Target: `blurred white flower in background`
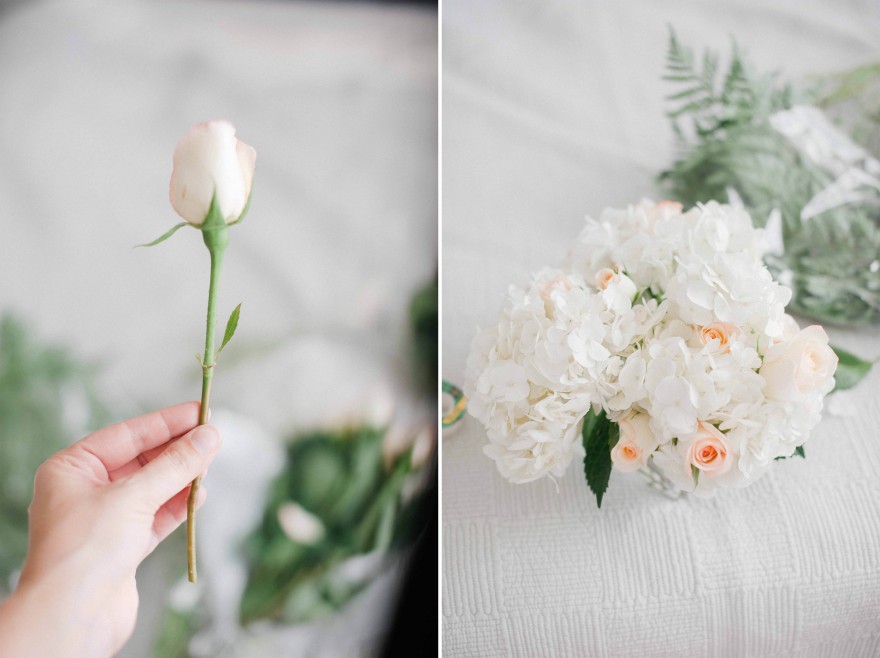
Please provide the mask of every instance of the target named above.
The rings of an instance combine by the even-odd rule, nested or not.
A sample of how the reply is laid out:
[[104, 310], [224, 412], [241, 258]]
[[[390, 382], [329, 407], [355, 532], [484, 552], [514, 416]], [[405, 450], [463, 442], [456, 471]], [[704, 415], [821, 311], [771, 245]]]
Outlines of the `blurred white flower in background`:
[[320, 541], [325, 536], [325, 529], [320, 519], [295, 502], [289, 502], [282, 505], [278, 511], [278, 522], [287, 537], [298, 544], [312, 545]]

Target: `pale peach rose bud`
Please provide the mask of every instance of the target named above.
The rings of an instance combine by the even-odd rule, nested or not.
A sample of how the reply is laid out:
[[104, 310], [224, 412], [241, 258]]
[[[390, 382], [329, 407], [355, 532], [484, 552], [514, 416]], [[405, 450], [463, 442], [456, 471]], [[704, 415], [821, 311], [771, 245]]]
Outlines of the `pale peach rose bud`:
[[664, 221], [682, 213], [683, 205], [679, 202], [663, 200], [652, 206], [645, 206], [645, 211], [647, 216], [652, 222], [656, 222], [662, 220]]
[[572, 284], [564, 277], [558, 277], [545, 282], [540, 287], [540, 293], [542, 298], [545, 302], [550, 300], [553, 292], [560, 290], [567, 292], [572, 290]]
[[683, 208], [682, 203], [676, 201], [662, 200], [654, 207], [660, 211], [673, 215], [682, 213]]
[[635, 443], [625, 440], [621, 437], [611, 452], [611, 457], [614, 467], [623, 472], [631, 472], [639, 469], [643, 465], [645, 460], [642, 450]]
[[611, 268], [603, 268], [595, 273], [595, 285], [600, 290], [605, 290], [616, 274]]
[[690, 442], [688, 446], [685, 461], [685, 471], [689, 476], [691, 472], [691, 467], [696, 467], [705, 477], [715, 477], [726, 473], [731, 467], [733, 463], [733, 457], [724, 434], [711, 424], [700, 421], [696, 432], [685, 439]]
[[600, 294], [607, 307], [614, 312], [620, 314], [625, 313], [631, 309], [633, 301], [637, 294], [638, 289], [635, 283], [624, 272], [616, 272], [606, 283]]
[[801, 401], [804, 397], [818, 393], [825, 394], [834, 387], [834, 374], [839, 359], [828, 344], [828, 336], [820, 325], [812, 325], [800, 331], [793, 337], [771, 346], [766, 355], [759, 373], [765, 380], [764, 392], [767, 398], [786, 401]]
[[650, 426], [650, 419], [647, 414], [637, 413], [618, 422], [620, 433], [618, 441], [611, 453], [611, 457], [614, 467], [623, 472], [632, 472], [646, 465], [647, 460], [657, 447], [658, 443]]
[[715, 322], [698, 328], [698, 334], [701, 344], [705, 346], [711, 344], [714, 346], [716, 352], [728, 352], [730, 348], [729, 343], [740, 331], [738, 327], [729, 323]]
[[194, 226], [200, 226], [205, 222], [214, 196], [221, 217], [227, 225], [237, 221], [245, 210], [252, 190], [256, 153], [252, 147], [236, 139], [234, 125], [225, 121], [212, 121], [195, 125], [177, 144], [173, 157], [173, 169], [170, 185], [170, 200], [174, 209], [185, 221]]

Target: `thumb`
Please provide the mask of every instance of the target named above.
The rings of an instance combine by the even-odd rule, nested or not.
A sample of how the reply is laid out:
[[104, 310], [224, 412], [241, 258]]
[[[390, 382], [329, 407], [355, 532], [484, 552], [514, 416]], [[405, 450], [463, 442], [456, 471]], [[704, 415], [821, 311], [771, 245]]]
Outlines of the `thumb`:
[[129, 477], [127, 485], [143, 503], [157, 509], [185, 487], [198, 476], [203, 473], [216, 455], [222, 442], [220, 431], [214, 425], [204, 425], [198, 427], [171, 444], [159, 455]]

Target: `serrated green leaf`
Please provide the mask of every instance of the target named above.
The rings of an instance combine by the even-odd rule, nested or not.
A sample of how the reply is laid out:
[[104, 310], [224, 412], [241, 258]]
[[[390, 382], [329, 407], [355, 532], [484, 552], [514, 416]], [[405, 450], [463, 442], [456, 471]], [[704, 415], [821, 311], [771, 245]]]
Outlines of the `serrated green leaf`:
[[604, 410], [597, 414], [591, 409], [583, 419], [582, 436], [584, 437], [591, 436], [601, 427], [604, 422], [607, 422], [605, 415]]
[[583, 443], [585, 451], [584, 468], [588, 485], [597, 498], [597, 505], [600, 509], [602, 500], [609, 483], [612, 467], [612, 463], [610, 453], [619, 438], [619, 428], [617, 424], [608, 420], [603, 409], [597, 414], [591, 409], [584, 419], [582, 431]]
[[846, 390], [852, 388], [862, 380], [869, 372], [873, 364], [858, 357], [842, 349], [832, 346], [833, 350], [839, 359], [837, 369], [835, 373], [835, 385], [833, 391]]
[[173, 227], [164, 234], [158, 238], [149, 243], [134, 246], [135, 248], [142, 247], [149, 247], [157, 245], [162, 242], [163, 242], [169, 238], [181, 228], [186, 226], [189, 224], [186, 222], [181, 222]]
[[222, 343], [218, 351], [218, 355], [234, 335], [238, 324], [241, 306], [241, 302], [233, 311], [230, 316], [227, 323]]

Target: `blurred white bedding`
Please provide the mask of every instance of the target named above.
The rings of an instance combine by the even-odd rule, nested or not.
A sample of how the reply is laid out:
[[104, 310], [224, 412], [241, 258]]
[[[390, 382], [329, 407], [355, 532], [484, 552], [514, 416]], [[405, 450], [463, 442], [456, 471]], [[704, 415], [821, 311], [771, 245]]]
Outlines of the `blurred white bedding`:
[[[857, 416], [824, 418], [806, 447], [807, 459], [785, 462], [749, 490], [727, 492], [710, 501], [685, 499], [673, 503], [648, 488], [641, 478], [616, 475], [600, 512], [576, 462], [563, 479], [515, 486], [502, 479], [481, 451], [486, 432], [473, 418], [443, 444], [443, 648], [447, 656], [698, 656], [880, 656], [880, 405], [880, 372], [874, 372], [847, 399]], [[471, 338], [494, 320], [508, 284], [545, 265], [559, 261], [587, 215], [654, 195], [653, 176], [672, 160], [673, 136], [663, 112], [663, 69], [669, 24], [684, 43], [726, 52], [733, 35], [761, 69], [782, 68], [790, 76], [841, 70], [880, 59], [880, 5], [872, 0], [840, 2], [731, 0], [723, 2], [633, 0], [629, 2], [493, 0], [445, 0], [443, 11], [443, 377], [461, 384]], [[830, 328], [832, 341], [869, 359], [880, 357], [877, 330], [848, 331]]]

